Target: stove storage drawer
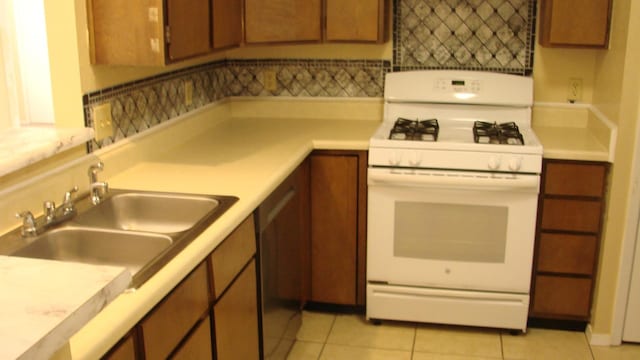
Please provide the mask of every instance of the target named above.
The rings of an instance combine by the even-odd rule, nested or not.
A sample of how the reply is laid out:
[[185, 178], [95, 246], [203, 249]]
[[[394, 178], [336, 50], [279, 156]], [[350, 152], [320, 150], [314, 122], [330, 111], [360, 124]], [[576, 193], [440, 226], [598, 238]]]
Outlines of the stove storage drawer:
[[542, 182], [538, 214], [534, 260], [534, 273], [531, 290], [532, 296], [530, 311], [530, 318], [539, 319], [565, 320], [568, 327], [585, 326], [589, 319], [593, 289], [596, 274], [603, 214], [609, 163], [595, 162], [543, 159]]

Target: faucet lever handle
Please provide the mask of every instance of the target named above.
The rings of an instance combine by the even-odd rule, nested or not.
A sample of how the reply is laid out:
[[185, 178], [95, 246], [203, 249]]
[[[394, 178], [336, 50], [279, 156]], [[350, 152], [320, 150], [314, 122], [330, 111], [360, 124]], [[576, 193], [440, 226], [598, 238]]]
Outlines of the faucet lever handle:
[[36, 221], [33, 215], [30, 211], [23, 211], [16, 214], [15, 217], [23, 220], [22, 233], [23, 236], [32, 236], [37, 235]]
[[91, 177], [91, 181], [94, 182], [97, 180], [95, 178], [98, 172], [103, 170], [104, 168], [104, 164], [102, 161], [98, 161], [96, 164], [90, 165], [88, 172], [89, 176]]
[[64, 213], [68, 213], [74, 210], [73, 195], [73, 194], [78, 192], [79, 189], [78, 186], [74, 186], [74, 187], [65, 193], [63, 199], [63, 209]]

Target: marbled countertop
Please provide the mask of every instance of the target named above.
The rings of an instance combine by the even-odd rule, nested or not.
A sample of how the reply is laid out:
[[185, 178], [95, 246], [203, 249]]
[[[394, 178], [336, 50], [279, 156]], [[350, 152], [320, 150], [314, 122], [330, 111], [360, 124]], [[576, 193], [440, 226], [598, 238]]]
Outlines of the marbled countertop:
[[46, 359], [51, 357], [69, 338], [122, 292], [130, 284], [131, 276], [125, 268], [105, 266], [100, 266], [14, 257], [0, 256], [0, 284], [2, 291], [0, 298], [0, 359]]
[[75, 146], [80, 145], [93, 138], [93, 130], [89, 128], [56, 128], [51, 125], [44, 125], [38, 126], [34, 125], [0, 131], [0, 176], [4, 175], [54, 155]]

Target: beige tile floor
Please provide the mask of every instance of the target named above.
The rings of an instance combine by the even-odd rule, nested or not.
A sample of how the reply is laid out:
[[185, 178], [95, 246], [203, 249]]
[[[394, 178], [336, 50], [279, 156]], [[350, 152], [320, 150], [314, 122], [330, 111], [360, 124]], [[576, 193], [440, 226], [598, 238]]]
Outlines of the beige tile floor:
[[340, 315], [305, 311], [303, 315], [303, 324], [296, 337], [296, 341], [289, 355], [288, 360], [326, 359], [337, 360], [345, 359], [398, 360], [459, 360], [468, 359], [475, 360], [498, 359], [518, 360], [522, 359], [531, 360], [543, 359], [548, 360], [583, 360], [640, 360], [640, 345], [627, 344], [617, 347], [598, 347], [589, 345], [584, 333], [530, 328], [526, 334], [514, 336], [499, 330], [437, 325], [391, 322], [385, 321], [380, 327], [369, 323], [360, 315]]

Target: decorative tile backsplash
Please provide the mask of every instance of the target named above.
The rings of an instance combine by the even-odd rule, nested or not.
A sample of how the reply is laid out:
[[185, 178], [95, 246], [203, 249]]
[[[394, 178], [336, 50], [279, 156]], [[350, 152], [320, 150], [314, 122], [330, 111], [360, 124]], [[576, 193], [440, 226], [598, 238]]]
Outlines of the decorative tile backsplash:
[[394, 71], [418, 69], [455, 69], [496, 71], [520, 74], [529, 74], [533, 68], [532, 57], [535, 22], [535, 0], [394, 0]]
[[[353, 97], [379, 97], [383, 96], [384, 76], [387, 72], [421, 69], [457, 69], [494, 71], [530, 75], [532, 68], [536, 0], [394, 0], [393, 60], [331, 60], [289, 59], [223, 60], [176, 71], [86, 94], [83, 99], [86, 125], [93, 127], [92, 106], [110, 102], [115, 135], [100, 141], [88, 143], [89, 152], [140, 132], [162, 122], [229, 96]], [[191, 104], [186, 103], [185, 89], [190, 86], [192, 94]]]

